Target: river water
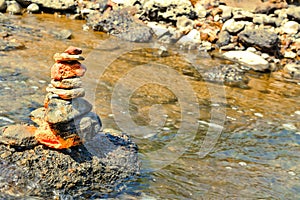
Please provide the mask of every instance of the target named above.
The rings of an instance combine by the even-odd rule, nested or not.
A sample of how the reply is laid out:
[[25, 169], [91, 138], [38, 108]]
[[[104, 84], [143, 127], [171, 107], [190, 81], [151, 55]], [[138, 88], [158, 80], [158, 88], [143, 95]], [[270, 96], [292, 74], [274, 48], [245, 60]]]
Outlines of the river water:
[[[246, 74], [250, 80], [248, 89], [227, 86], [203, 81], [201, 75], [204, 71], [227, 61], [212, 57], [204, 52], [181, 50], [177, 47], [169, 46], [169, 55], [162, 57], [158, 49], [160, 45], [154, 42], [150, 44], [133, 44], [118, 40], [101, 33], [82, 30], [83, 21], [74, 21], [65, 17], [44, 14], [38, 15], [16, 16], [13, 20], [21, 26], [38, 30], [42, 37], [30, 34], [15, 34], [16, 38], [25, 44], [26, 49], [0, 53], [1, 75], [10, 81], [1, 81], [0, 127], [12, 123], [29, 122], [28, 115], [31, 110], [41, 106], [46, 93], [45, 89], [50, 80], [50, 68], [54, 62], [52, 58], [53, 54], [62, 51], [71, 45], [81, 47], [86, 58], [84, 62], [88, 69], [85, 77], [83, 78], [88, 100], [94, 105], [94, 109], [101, 118], [105, 128], [114, 128], [128, 133], [139, 146], [142, 165], [141, 175], [136, 181], [129, 183], [124, 193], [111, 195], [116, 199], [297, 199], [300, 195], [300, 103], [300, 85], [276, 80], [268, 73], [252, 73]], [[69, 28], [73, 33], [72, 40], [59, 40], [52, 36], [50, 31], [56, 31]]]

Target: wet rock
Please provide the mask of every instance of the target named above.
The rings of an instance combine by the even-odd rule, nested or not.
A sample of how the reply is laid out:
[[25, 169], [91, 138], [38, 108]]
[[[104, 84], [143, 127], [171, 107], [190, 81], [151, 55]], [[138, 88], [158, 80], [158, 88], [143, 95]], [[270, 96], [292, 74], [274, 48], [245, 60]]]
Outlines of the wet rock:
[[36, 13], [40, 12], [40, 9], [38, 5], [39, 4], [33, 3], [31, 4], [27, 7], [27, 11], [31, 13]]
[[67, 29], [62, 29], [64, 30], [56, 31], [50, 31], [50, 33], [56, 37], [58, 39], [71, 39], [72, 35], [72, 31]]
[[20, 49], [24, 49], [25, 48], [24, 44], [23, 44], [20, 42], [16, 40], [1, 40], [0, 38], [0, 51], [8, 51]]
[[[91, 111], [92, 107], [92, 106], [89, 102], [82, 98], [77, 98], [70, 101], [56, 98], [53, 98], [48, 101], [48, 105], [47, 109], [45, 113], [45, 120], [48, 122], [52, 124], [59, 123], [65, 123], [70, 121]], [[39, 118], [38, 117], [42, 111], [43, 110], [38, 110], [35, 112], [34, 110], [31, 114], [32, 118], [36, 122], [35, 118]]]
[[96, 31], [102, 31], [129, 41], [138, 42], [147, 42], [151, 40], [153, 35], [152, 30], [141, 22], [136, 19], [127, 12], [129, 11], [122, 9], [124, 10], [114, 10], [110, 11], [105, 14], [96, 11], [91, 13], [87, 16], [87, 25], [91, 27]]
[[241, 43], [246, 47], [252, 46], [259, 50], [263, 52], [272, 53], [277, 53], [279, 48], [279, 39], [277, 34], [269, 31], [263, 28], [259, 28], [261, 29], [246, 29], [238, 34], [238, 38]]
[[82, 82], [80, 78], [67, 78], [69, 79], [64, 79], [60, 81], [57, 81], [53, 79], [51, 80], [51, 84], [56, 88], [61, 88], [65, 89], [78, 88], [82, 86]]
[[0, 143], [5, 144], [16, 147], [16, 146], [19, 148], [29, 148], [37, 145], [38, 143], [36, 139], [35, 141], [34, 133], [37, 128], [33, 126], [27, 125], [10, 125], [12, 126], [4, 127], [2, 129], [2, 133], [0, 136]]
[[5, 12], [7, 8], [7, 5], [6, 0], [0, 0], [0, 12]]
[[18, 2], [14, 1], [10, 1], [7, 6], [7, 10], [6, 10], [7, 12], [15, 15], [22, 14], [22, 8], [19, 4]]
[[247, 84], [249, 80], [247, 76], [245, 76], [245, 71], [238, 67], [240, 66], [237, 65], [222, 65], [215, 67], [205, 72], [203, 75], [204, 80], [212, 82], [220, 83], [225, 84], [231, 86], [235, 86], [245, 88], [247, 88]]
[[285, 33], [290, 34], [297, 34], [300, 28], [300, 27], [299, 23], [298, 23], [294, 21], [289, 21], [287, 22], [281, 26], [281, 30]]
[[[68, 195], [79, 199], [84, 198], [105, 197], [105, 195], [124, 187], [124, 183], [135, 176], [139, 170], [139, 163], [137, 153], [137, 147], [126, 134], [117, 134], [103, 133], [99, 132], [95, 137], [86, 144], [86, 146], [82, 145], [65, 150], [53, 150], [40, 145], [19, 151], [8, 145], [0, 144], [0, 155], [7, 155], [0, 160], [0, 177], [1, 181], [0, 194], [9, 194], [16, 198], [19, 196], [35, 196], [45, 199], [58, 197], [53, 192], [55, 190], [58, 196]], [[8, 188], [11, 188], [9, 192]], [[10, 192], [16, 190], [16, 192]]]
[[232, 60], [240, 63], [241, 64], [245, 65], [250, 68], [257, 71], [264, 71], [268, 69], [269, 67], [269, 62], [264, 59], [260, 56], [254, 53], [247, 51], [228, 51], [223, 54], [224, 57], [230, 60]]

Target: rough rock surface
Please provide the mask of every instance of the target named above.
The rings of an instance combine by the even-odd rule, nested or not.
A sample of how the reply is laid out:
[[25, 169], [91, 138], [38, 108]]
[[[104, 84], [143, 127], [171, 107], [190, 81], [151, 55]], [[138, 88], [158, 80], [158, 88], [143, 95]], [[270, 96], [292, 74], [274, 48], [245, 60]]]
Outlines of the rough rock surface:
[[87, 20], [87, 25], [91, 27], [94, 30], [99, 31], [103, 31], [126, 40], [136, 42], [147, 42], [151, 40], [153, 35], [151, 29], [135, 19], [125, 10], [112, 10], [105, 14], [97, 11], [89, 14]]
[[[99, 198], [104, 196], [120, 187], [127, 180], [134, 177], [139, 172], [139, 164], [137, 154], [137, 146], [125, 134], [113, 133], [105, 133], [99, 132], [95, 137], [86, 142], [85, 146], [83, 145], [60, 151], [50, 149], [42, 145], [29, 146], [21, 148], [18, 146], [4, 144], [0, 140], [0, 193], [9, 195], [16, 198], [18, 195], [27, 196], [35, 196], [43, 198], [60, 198], [64, 196], [71, 196], [75, 199], [97, 197]], [[0, 135], [3, 135], [1, 130]]]
[[251, 46], [256, 48], [264, 52], [272, 53], [276, 54], [279, 50], [279, 38], [277, 34], [261, 28], [262, 29], [246, 29], [240, 33], [239, 33], [238, 37], [242, 44], [246, 46], [247, 47]]

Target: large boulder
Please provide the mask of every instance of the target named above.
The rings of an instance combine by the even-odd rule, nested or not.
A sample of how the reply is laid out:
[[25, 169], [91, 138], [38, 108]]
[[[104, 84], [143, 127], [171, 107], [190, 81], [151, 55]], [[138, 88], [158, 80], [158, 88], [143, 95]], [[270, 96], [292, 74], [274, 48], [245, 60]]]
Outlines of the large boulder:
[[101, 12], [97, 11], [90, 13], [87, 17], [87, 25], [91, 27], [94, 30], [98, 31], [102, 31], [118, 37], [125, 40], [135, 42], [147, 42], [151, 40], [153, 35], [151, 28], [146, 26], [141, 22], [136, 19], [132, 16], [129, 13], [126, 9], [122, 10], [116, 9], [118, 10], [113, 10], [103, 14]]
[[[126, 134], [118, 133], [108, 133], [100, 132], [92, 138], [88, 140], [82, 145], [63, 150], [54, 150], [38, 144], [27, 141], [35, 139], [29, 133], [26, 141], [25, 135], [20, 132], [15, 132], [12, 129], [4, 135], [0, 130], [0, 166], [0, 195], [10, 195], [10, 199], [14, 199], [26, 196], [34, 196], [43, 199], [67, 199], [65, 197], [71, 196], [75, 199], [81, 199], [100, 198], [114, 191], [121, 189], [120, 184], [124, 190], [124, 183], [135, 176], [139, 171], [139, 163], [137, 153], [137, 147], [129, 138]], [[2, 139], [6, 137], [9, 139]], [[20, 129], [15, 130], [20, 131]]]

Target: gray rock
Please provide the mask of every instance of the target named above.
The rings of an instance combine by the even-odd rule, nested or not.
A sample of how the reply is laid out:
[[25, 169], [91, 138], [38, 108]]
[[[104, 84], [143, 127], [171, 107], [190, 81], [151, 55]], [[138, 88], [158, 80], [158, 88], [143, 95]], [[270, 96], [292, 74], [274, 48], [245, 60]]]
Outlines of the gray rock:
[[82, 83], [81, 78], [67, 78], [69, 79], [64, 79], [60, 81], [56, 81], [53, 79], [51, 80], [51, 84], [56, 88], [61, 88], [65, 89], [78, 88], [82, 86]]
[[220, 83], [225, 84], [231, 86], [235, 86], [244, 88], [248, 88], [247, 84], [249, 80], [247, 76], [245, 76], [245, 72], [237, 65], [221, 65], [216, 67], [215, 67], [203, 73], [203, 77], [205, 81]]
[[14, 146], [18, 146], [18, 148], [23, 148], [36, 146], [39, 143], [35, 139], [34, 135], [30, 130], [32, 126], [27, 125], [23, 125], [17, 124], [18, 125], [13, 125], [5, 127], [0, 132], [3, 134], [0, 134], [0, 143], [9, 145]]
[[134, 178], [139, 172], [140, 164], [138, 157], [137, 145], [131, 141], [129, 137], [125, 134], [114, 135], [109, 133], [102, 133], [100, 132], [90, 141], [86, 144], [74, 147], [64, 150], [55, 150], [39, 145], [25, 149], [16, 151], [15, 147], [3, 144], [0, 144], [0, 155], [4, 155], [0, 162], [0, 179], [1, 181], [0, 194], [8, 194], [12, 196], [10, 199], [17, 199], [23, 197], [26, 199], [54, 199], [75, 197], [79, 199], [91, 199], [96, 197], [103, 198], [110, 193], [123, 190], [130, 179]]
[[30, 4], [27, 8], [27, 11], [31, 13], [38, 13], [40, 10], [39, 6], [35, 3]]
[[7, 11], [6, 9], [7, 12], [15, 15], [22, 14], [22, 8], [19, 4], [19, 3], [15, 1], [11, 1], [11, 3], [10, 1], [7, 7]]
[[171, 21], [176, 23], [178, 15], [179, 16], [186, 16], [191, 19], [195, 19], [196, 17], [196, 13], [190, 1], [188, 0], [162, 0], [164, 1], [158, 0], [148, 0], [142, 5], [145, 12], [143, 13], [143, 17], [144, 17], [150, 21], [167, 21], [167, 22]]
[[169, 33], [169, 31], [166, 27], [162, 25], [157, 23], [158, 22], [148, 22], [147, 25], [148, 26], [152, 29], [154, 33], [157, 37], [158, 38], [159, 38], [168, 33]]
[[51, 128], [57, 132], [58, 132], [60, 136], [64, 138], [68, 137], [71, 133], [73, 133], [79, 136], [81, 140], [85, 142], [88, 141], [92, 140], [93, 137], [100, 131], [102, 127], [102, 123], [98, 115], [92, 112], [90, 112], [73, 120], [67, 123], [59, 123], [51, 125]]
[[264, 59], [260, 56], [254, 53], [247, 51], [228, 51], [230, 52], [226, 52], [222, 55], [226, 58], [230, 60], [238, 62], [241, 64], [245, 65], [254, 70], [259, 71], [264, 71], [268, 69], [269, 67], [269, 62]]
[[73, 99], [76, 98], [85, 96], [85, 90], [82, 88], [65, 89], [62, 89], [54, 88], [53, 85], [49, 85], [46, 89], [47, 92], [50, 92], [57, 95], [61, 98], [67, 100]]
[[290, 6], [287, 10], [287, 14], [289, 18], [298, 22], [300, 22], [300, 7], [298, 6]]
[[0, 12], [5, 12], [7, 8], [7, 4], [5, 0], [0, 0]]
[[138, 42], [147, 42], [151, 40], [153, 35], [153, 32], [150, 27], [148, 27], [141, 22], [136, 19], [127, 12], [127, 10], [114, 10], [104, 15], [99, 12], [93, 12], [88, 15], [87, 21], [87, 25], [91, 27], [96, 31], [102, 31], [129, 41]]
[[61, 123], [66, 123], [79, 117], [91, 111], [92, 107], [92, 105], [87, 101], [85, 99], [79, 98], [74, 99], [70, 101], [60, 99], [56, 98], [51, 98], [48, 103], [48, 105], [47, 109], [42, 108], [38, 109], [35, 110], [30, 113], [31, 117], [37, 124], [39, 119], [44, 119], [45, 117], [45, 120], [52, 124]]
[[262, 28], [258, 29], [246, 29], [238, 34], [239, 41], [246, 47], [252, 46], [259, 50], [263, 52], [272, 53], [278, 53], [279, 45], [279, 38], [277, 34]]
[[60, 30], [57, 31], [55, 30], [50, 31], [50, 34], [54, 35], [54, 37], [56, 37], [58, 39], [71, 39], [72, 35], [72, 31], [67, 29], [64, 29]]
[[221, 31], [219, 35], [218, 36], [218, 40], [216, 44], [220, 47], [228, 45], [230, 43], [231, 35], [226, 31]]

